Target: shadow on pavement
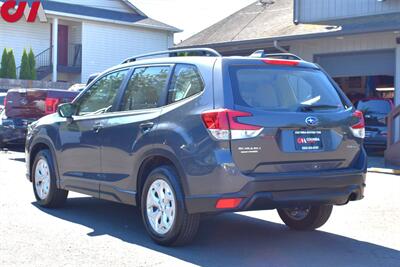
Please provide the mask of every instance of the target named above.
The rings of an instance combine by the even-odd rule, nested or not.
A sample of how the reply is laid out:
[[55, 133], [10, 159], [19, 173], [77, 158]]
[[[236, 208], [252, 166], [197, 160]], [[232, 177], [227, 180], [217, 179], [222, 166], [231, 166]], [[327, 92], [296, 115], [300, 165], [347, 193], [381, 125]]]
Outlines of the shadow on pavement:
[[89, 198], [71, 198], [63, 209], [55, 210], [42, 209], [32, 202], [36, 207], [53, 216], [94, 229], [87, 235], [92, 236], [109, 235], [129, 243], [145, 247], [197, 265], [206, 266], [400, 266], [400, 252], [389, 248], [321, 231], [307, 232], [299, 232], [288, 230], [284, 225], [273, 223], [239, 214], [224, 214], [217, 216], [208, 216], [202, 221], [198, 235], [192, 244], [185, 247], [167, 248], [159, 246], [152, 242], [146, 233], [142, 222], [139, 210], [133, 207], [100, 200]]

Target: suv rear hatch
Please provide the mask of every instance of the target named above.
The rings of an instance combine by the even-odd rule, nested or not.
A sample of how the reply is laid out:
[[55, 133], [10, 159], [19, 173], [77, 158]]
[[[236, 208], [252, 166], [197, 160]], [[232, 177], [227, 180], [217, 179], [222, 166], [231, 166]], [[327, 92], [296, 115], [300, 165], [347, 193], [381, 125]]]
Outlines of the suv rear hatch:
[[48, 89], [13, 89], [8, 91], [6, 99], [6, 116], [9, 118], [18, 118], [22, 119], [35, 120], [40, 118], [48, 114], [54, 113], [60, 103], [70, 102], [75, 98], [78, 93], [69, 91], [62, 90]]
[[250, 174], [318, 171], [349, 168], [360, 153], [364, 129], [363, 118], [361, 112], [355, 112], [350, 103], [339, 89], [335, 87], [327, 75], [312, 64], [295, 61], [277, 60], [257, 60], [250, 64], [236, 64], [228, 66], [235, 110], [244, 113], [231, 116], [230, 121], [239, 131], [232, 130], [231, 141], [231, 149], [235, 163], [243, 173]]

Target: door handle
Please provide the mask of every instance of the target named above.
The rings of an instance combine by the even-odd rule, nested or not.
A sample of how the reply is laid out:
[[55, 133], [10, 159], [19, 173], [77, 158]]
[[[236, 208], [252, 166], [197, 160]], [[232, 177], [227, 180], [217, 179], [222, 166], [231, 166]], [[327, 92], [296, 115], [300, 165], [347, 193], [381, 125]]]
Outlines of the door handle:
[[142, 123], [138, 126], [140, 127], [142, 132], [145, 133], [149, 132], [154, 126], [154, 123], [152, 122], [144, 122], [146, 123]]
[[103, 125], [100, 123], [96, 123], [95, 125], [94, 123], [93, 130], [96, 134], [97, 133], [103, 128]]

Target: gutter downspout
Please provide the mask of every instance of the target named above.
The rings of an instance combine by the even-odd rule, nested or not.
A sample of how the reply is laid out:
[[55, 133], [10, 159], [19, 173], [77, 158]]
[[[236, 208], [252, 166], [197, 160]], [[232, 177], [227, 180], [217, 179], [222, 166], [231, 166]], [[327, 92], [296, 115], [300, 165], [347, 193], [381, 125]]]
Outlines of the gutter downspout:
[[274, 47], [278, 50], [284, 53], [289, 53], [289, 51], [288, 51], [279, 45], [279, 44], [278, 40], [275, 40], [274, 43]]
[[297, 25], [300, 23], [299, 20], [299, 12], [300, 14], [299, 8], [300, 4], [300, 0], [294, 0], [293, 18], [293, 22], [296, 26]]

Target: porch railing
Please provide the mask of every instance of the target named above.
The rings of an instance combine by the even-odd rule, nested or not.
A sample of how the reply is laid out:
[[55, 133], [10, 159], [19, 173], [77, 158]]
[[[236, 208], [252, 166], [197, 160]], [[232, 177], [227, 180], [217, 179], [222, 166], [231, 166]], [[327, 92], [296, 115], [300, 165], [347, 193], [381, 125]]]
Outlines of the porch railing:
[[[37, 75], [39, 80], [44, 78], [43, 75], [47, 76], [52, 70], [52, 63], [53, 47], [49, 47], [41, 52], [35, 56]], [[69, 67], [80, 68], [82, 64], [82, 44], [68, 44], [68, 53], [67, 64], [63, 67]], [[17, 76], [19, 76], [21, 65], [17, 69]], [[63, 64], [58, 63], [59, 66]]]

